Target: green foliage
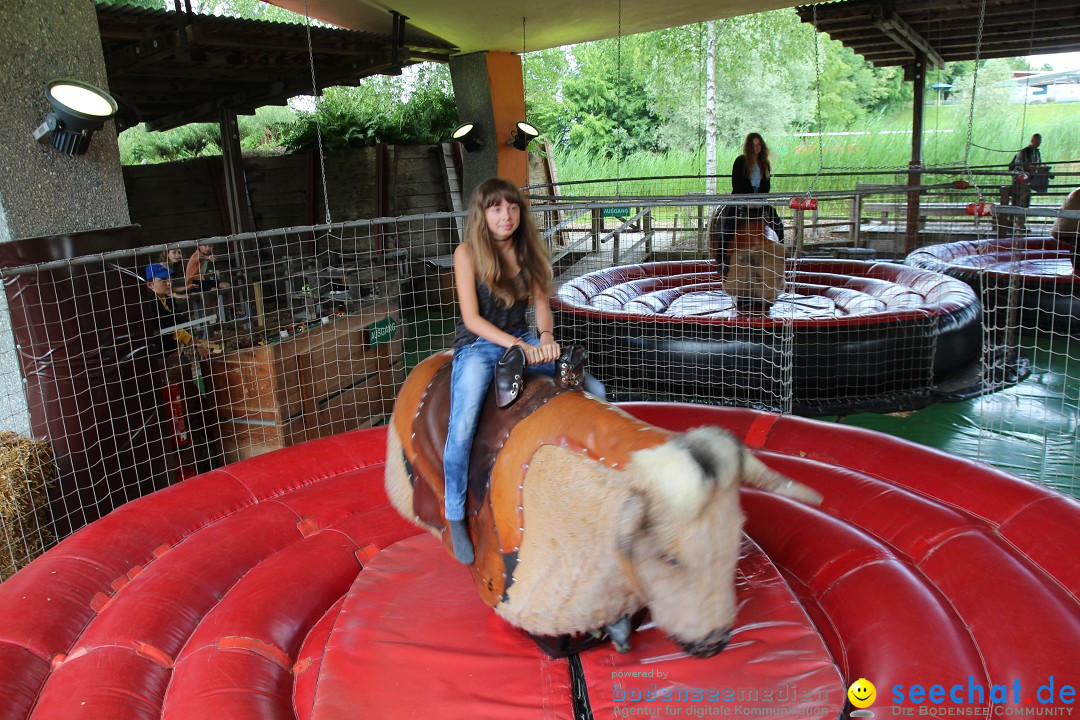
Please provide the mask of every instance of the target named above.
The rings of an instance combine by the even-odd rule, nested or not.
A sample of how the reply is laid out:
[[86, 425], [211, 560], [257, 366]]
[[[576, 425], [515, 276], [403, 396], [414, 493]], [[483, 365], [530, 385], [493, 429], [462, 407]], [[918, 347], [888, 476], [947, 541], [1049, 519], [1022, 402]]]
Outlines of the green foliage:
[[569, 126], [569, 115], [560, 95], [552, 92], [552, 88], [559, 88], [563, 79], [570, 74], [570, 53], [565, 48], [554, 48], [527, 54], [522, 57], [526, 110], [526, 115], [537, 128], [541, 128], [547, 138], [553, 142], [561, 141], [560, 130]]
[[[529, 117], [564, 154], [581, 150], [595, 159], [700, 147], [704, 144], [707, 24], [703, 23], [529, 54], [525, 62]], [[717, 130], [719, 147], [735, 146], [752, 130], [769, 137], [800, 129], [813, 129], [817, 121], [817, 83], [820, 65], [821, 123], [829, 128], [846, 129], [903, 101], [911, 93], [898, 68], [876, 69], [842, 45], [823, 36], [820, 41], [820, 63], [817, 36], [810, 24], [802, 23], [792, 9], [734, 17], [716, 23]]]
[[218, 143], [220, 136], [217, 124], [190, 124], [165, 132], [150, 132], [142, 125], [128, 129], [119, 136], [121, 163], [127, 165], [153, 163], [186, 159], [213, 154], [220, 154]]
[[165, 0], [96, 0], [98, 4], [120, 6], [130, 6], [148, 9], [165, 10]]
[[192, 5], [193, 11], [200, 14], [225, 16], [285, 23], [302, 24], [306, 22], [304, 15], [281, 8], [262, 0], [193, 0]]
[[313, 111], [299, 113], [297, 119], [283, 128], [281, 144], [293, 151], [316, 147], [320, 132], [324, 149], [370, 146], [380, 142], [396, 144], [415, 144], [441, 142], [448, 138], [456, 124], [457, 118], [448, 69], [443, 65], [424, 64], [412, 76], [408, 84], [380, 76], [367, 79], [356, 88], [328, 88], [318, 101]]
[[647, 35], [638, 35], [621, 40], [607, 40], [575, 46], [573, 53], [576, 65], [591, 71], [574, 73], [563, 83], [562, 94], [569, 125], [560, 136], [569, 145], [587, 147], [593, 154], [611, 157], [638, 151], [659, 149], [657, 140], [660, 118], [655, 111], [646, 87], [646, 75], [650, 72], [654, 51], [649, 45]]
[[[213, 122], [188, 125], [166, 131], [149, 132], [143, 124], [122, 132], [118, 139], [122, 164], [128, 165], [166, 162], [221, 154], [219, 126]], [[238, 116], [242, 151], [280, 152], [281, 129], [295, 118], [295, 113], [287, 107], [268, 106], [260, 109], [252, 116]]]
[[[911, 154], [911, 107], [909, 103], [869, 115], [861, 124], [843, 130], [859, 134], [827, 136], [820, 154], [817, 137], [791, 132], [768, 137], [774, 171], [783, 175], [803, 174], [803, 177], [774, 177], [773, 188], [777, 192], [805, 190], [818, 170], [855, 171], [865, 168], [896, 168], [896, 182], [907, 182], [905, 169]], [[993, 101], [978, 95], [976, 105], [969, 165], [1005, 169], [1013, 154], [1027, 142], [1033, 132], [1040, 132], [1044, 138], [1042, 147], [1044, 160], [1052, 164], [1071, 159], [1080, 143], [1080, 103], [1033, 105], [1002, 103], [996, 114], [985, 107]], [[957, 167], [962, 164], [967, 136], [968, 105], [954, 103], [938, 106], [929, 103], [925, 109], [924, 165]], [[637, 153], [623, 158], [618, 170], [618, 177], [651, 177], [701, 174], [704, 166], [700, 151], [673, 150], [665, 153]], [[579, 148], [557, 148], [554, 158], [561, 182], [617, 177], [614, 161], [594, 157]], [[821, 177], [813, 183], [816, 190], [850, 189], [854, 181], [849, 175], [835, 178]], [[722, 144], [718, 149], [721, 175], [730, 171], [730, 161], [742, 150], [737, 143]], [[597, 186], [567, 186], [567, 194], [596, 194]], [[671, 193], [697, 191], [682, 182], [672, 186]], [[643, 192], [665, 192], [664, 188], [652, 182]], [[624, 181], [619, 188], [625, 194], [633, 190], [633, 183]], [[720, 192], [729, 189], [725, 180], [718, 184]], [[887, 182], [879, 177], [869, 182]], [[828, 133], [840, 128], [826, 128]]]

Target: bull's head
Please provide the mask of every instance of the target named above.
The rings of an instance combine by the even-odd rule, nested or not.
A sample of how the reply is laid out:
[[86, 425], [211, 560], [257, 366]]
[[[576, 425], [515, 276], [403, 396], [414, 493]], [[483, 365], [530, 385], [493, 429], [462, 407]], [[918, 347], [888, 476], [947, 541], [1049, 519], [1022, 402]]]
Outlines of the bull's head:
[[701, 428], [687, 432], [660, 446], [635, 453], [630, 468], [633, 494], [619, 508], [619, 553], [626, 576], [648, 606], [654, 622], [691, 655], [706, 657], [719, 653], [728, 643], [736, 612], [734, 574], [739, 553], [743, 521], [738, 490], [742, 482], [814, 502], [821, 501], [817, 493], [766, 468], [733, 436], [715, 428]]

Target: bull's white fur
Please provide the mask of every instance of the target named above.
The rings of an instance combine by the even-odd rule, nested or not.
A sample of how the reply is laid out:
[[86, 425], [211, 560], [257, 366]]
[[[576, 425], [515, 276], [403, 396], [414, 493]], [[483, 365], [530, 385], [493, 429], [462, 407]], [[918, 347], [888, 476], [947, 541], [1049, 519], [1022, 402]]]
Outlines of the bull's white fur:
[[[542, 446], [533, 457], [524, 482], [524, 533], [513, 580], [496, 612], [510, 622], [535, 634], [556, 635], [600, 628], [647, 605], [657, 625], [680, 641], [692, 643], [730, 626], [734, 619], [734, 574], [741, 541], [742, 516], [738, 496], [739, 481], [813, 501], [816, 493], [765, 468], [733, 436], [713, 428], [702, 428], [682, 434], [661, 445], [634, 453], [626, 469], [615, 470], [581, 453], [554, 446]], [[401, 459], [400, 444], [391, 423], [388, 445], [386, 481], [391, 502], [405, 517], [417, 522], [412, 510], [411, 487]], [[620, 553], [633, 565], [629, 574], [620, 559]], [[602, 449], [592, 449], [596, 456], [603, 456]]]
[[421, 521], [413, 509], [413, 496], [412, 483], [403, 460], [402, 446], [393, 422], [391, 422], [388, 429], [386, 461], [384, 475], [385, 486], [388, 498], [392, 506], [405, 518], [417, 525], [441, 537], [441, 531]]

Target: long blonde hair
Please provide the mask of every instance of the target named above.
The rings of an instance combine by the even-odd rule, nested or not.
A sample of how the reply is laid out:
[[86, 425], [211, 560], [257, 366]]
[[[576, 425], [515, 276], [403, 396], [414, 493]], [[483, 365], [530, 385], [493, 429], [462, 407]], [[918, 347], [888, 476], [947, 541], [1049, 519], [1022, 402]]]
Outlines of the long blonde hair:
[[755, 132], [751, 132], [746, 137], [743, 148], [743, 155], [745, 159], [745, 171], [748, 178], [752, 176], [753, 166], [750, 160], [753, 155], [753, 143], [754, 139], [760, 140], [761, 150], [757, 155], [756, 162], [761, 169], [762, 178], [768, 178], [771, 173], [771, 168], [768, 147], [761, 135]]
[[[523, 198], [517, 188], [507, 180], [492, 178], [481, 183], [471, 196], [464, 243], [471, 249], [476, 278], [486, 284], [501, 304], [508, 307], [518, 300], [530, 296], [535, 288], [550, 289], [553, 276], [548, 249], [541, 239]], [[513, 246], [521, 271], [524, 282], [519, 284], [508, 273], [489, 233], [485, 214], [487, 209], [505, 200], [517, 204], [520, 211], [519, 224], [512, 237]]]

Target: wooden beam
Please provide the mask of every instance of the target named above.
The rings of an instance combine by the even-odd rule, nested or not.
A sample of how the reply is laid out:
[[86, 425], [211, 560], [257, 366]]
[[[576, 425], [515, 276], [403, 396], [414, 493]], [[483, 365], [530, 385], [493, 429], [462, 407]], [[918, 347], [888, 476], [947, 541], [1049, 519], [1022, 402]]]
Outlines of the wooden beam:
[[[908, 177], [908, 185], [912, 187], [920, 186], [922, 182], [922, 174], [914, 171], [922, 167], [922, 141], [925, 85], [927, 58], [920, 52], [912, 69], [913, 79], [912, 152], [909, 167], [912, 171]], [[908, 192], [905, 231], [905, 253], [912, 253], [918, 246], [920, 193], [916, 191]]]
[[911, 49], [916, 56], [923, 55], [928, 63], [937, 68], [943, 68], [945, 63], [942, 58], [926, 39], [921, 36], [894, 11], [887, 11], [884, 16], [874, 23], [876, 27], [902, 46]]
[[242, 157], [236, 113], [229, 109], [220, 111], [221, 146], [224, 165], [225, 197], [229, 218], [229, 232], [233, 234], [251, 231], [255, 229], [248, 200], [246, 181], [242, 164]]
[[106, 70], [109, 77], [118, 77], [135, 67], [143, 66], [174, 55], [181, 49], [196, 41], [196, 34], [193, 26], [186, 26], [166, 34], [146, 39], [112, 53], [105, 57]]
[[[204, 121], [218, 112], [231, 107], [252, 104], [253, 92], [242, 92], [208, 101], [186, 110], [177, 112], [146, 124], [149, 130], [163, 130], [193, 122]], [[285, 86], [281, 83], [274, 83], [261, 94], [276, 95], [283, 91]]]

